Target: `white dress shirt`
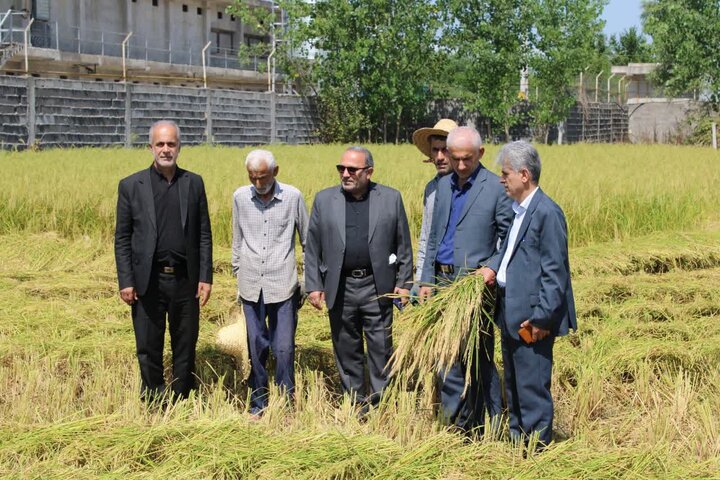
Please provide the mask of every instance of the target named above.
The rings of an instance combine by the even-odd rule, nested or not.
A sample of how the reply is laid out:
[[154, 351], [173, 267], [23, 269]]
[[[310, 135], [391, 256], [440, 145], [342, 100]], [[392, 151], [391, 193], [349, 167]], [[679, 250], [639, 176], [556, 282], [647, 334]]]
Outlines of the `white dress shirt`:
[[537, 191], [538, 187], [536, 186], [534, 190], [519, 204], [515, 200], [512, 205], [512, 208], [515, 213], [515, 215], [508, 239], [508, 245], [500, 265], [496, 278], [498, 285], [505, 288], [506, 280], [506, 269], [514, 250], [518, 234], [524, 218], [525, 213], [534, 195]]

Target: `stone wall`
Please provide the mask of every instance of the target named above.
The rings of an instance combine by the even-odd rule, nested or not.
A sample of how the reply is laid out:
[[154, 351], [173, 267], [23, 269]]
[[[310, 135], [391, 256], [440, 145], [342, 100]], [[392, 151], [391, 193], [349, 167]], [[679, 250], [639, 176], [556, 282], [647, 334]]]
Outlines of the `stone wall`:
[[176, 120], [182, 131], [183, 142], [190, 145], [204, 143], [243, 146], [279, 142], [292, 144], [316, 141], [317, 115], [312, 100], [296, 96], [254, 92], [71, 80], [5, 77], [0, 77], [0, 143], [3, 148], [23, 148], [33, 144], [42, 147], [95, 146], [141, 146], [147, 143], [147, 134], [151, 123], [161, 119]]

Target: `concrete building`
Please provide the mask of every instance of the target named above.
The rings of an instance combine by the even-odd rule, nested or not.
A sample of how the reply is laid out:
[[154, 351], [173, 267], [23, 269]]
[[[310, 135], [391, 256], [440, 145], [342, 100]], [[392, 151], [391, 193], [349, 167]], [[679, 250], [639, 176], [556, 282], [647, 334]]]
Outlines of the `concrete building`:
[[689, 93], [673, 98], [666, 97], [662, 89], [653, 82], [650, 75], [658, 65], [643, 63], [632, 63], [626, 66], [613, 66], [611, 72], [622, 79], [620, 100], [624, 101], [628, 117], [628, 132], [629, 140], [634, 143], [672, 143], [679, 142], [690, 133], [690, 127], [687, 122], [688, 115], [699, 105], [693, 94]]
[[[238, 46], [261, 42], [271, 42], [270, 38], [259, 34], [226, 11], [230, 1], [205, 0], [0, 0], [0, 44], [0, 72], [9, 75], [30, 75], [42, 77], [115, 81], [193, 86], [203, 86], [205, 82], [214, 87], [247, 90], [268, 90], [268, 76], [262, 67], [267, 58], [255, 58], [242, 64], [238, 58]], [[259, 4], [274, 9], [272, 1], [258, 0]]]

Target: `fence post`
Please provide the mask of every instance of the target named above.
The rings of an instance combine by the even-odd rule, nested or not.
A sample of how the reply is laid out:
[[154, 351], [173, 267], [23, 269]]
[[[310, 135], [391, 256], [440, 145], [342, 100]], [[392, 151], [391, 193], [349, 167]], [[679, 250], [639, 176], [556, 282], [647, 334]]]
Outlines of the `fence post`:
[[30, 148], [36, 143], [36, 105], [35, 78], [30, 76], [27, 79], [26, 91], [27, 99], [27, 112], [26, 116], [27, 138], [27, 147]]
[[561, 122], [557, 125], [558, 131], [558, 145], [562, 145], [563, 143], [564, 124], [565, 123]]
[[206, 136], [206, 144], [213, 144], [212, 129], [212, 89], [205, 88], [206, 100]]
[[125, 82], [125, 108], [124, 117], [125, 121], [124, 128], [124, 138], [125, 148], [132, 148], [132, 84]]
[[714, 122], [710, 125], [712, 125], [712, 143], [713, 149], [717, 150], [718, 149], [717, 128], [717, 123]]
[[270, 92], [270, 121], [271, 119], [270, 126], [270, 143], [275, 143], [277, 135], [276, 128], [276, 92]]

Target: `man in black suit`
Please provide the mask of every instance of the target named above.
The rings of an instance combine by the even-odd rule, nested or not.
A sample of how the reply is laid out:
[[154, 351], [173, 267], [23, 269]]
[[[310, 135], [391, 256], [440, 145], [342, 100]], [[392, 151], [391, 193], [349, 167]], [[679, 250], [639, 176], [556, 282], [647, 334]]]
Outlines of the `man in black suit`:
[[204, 184], [200, 176], [177, 167], [176, 161], [180, 150], [180, 130], [172, 121], [158, 121], [150, 128], [149, 147], [154, 159], [151, 166], [120, 181], [118, 191], [117, 215], [115, 237], [115, 253], [121, 299], [132, 307], [132, 316], [142, 383], [142, 398], [148, 401], [164, 400], [166, 390], [163, 373], [163, 352], [166, 317], [169, 324], [173, 361], [172, 397], [186, 398], [195, 385], [194, 373], [195, 351], [199, 328], [199, 307], [205, 305], [210, 296], [212, 284], [212, 246], [211, 229]]

